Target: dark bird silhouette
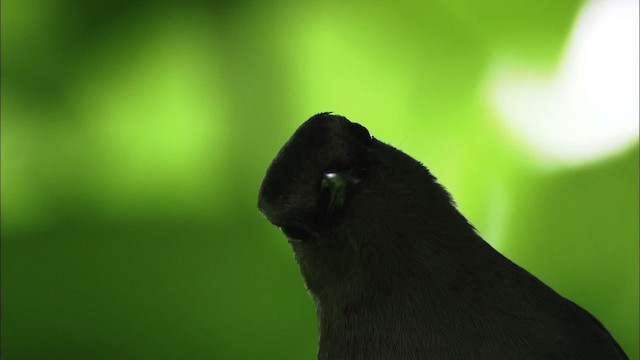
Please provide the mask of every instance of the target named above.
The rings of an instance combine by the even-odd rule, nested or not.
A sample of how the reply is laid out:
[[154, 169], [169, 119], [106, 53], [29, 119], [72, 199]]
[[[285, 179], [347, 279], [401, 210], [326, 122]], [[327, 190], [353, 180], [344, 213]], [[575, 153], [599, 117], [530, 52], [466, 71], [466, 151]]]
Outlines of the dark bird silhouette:
[[316, 305], [319, 328], [319, 360], [360, 359], [447, 359], [582, 360], [629, 359], [603, 326], [589, 313], [558, 294], [535, 277], [500, 254], [484, 241], [455, 207], [450, 196], [423, 165], [402, 152], [372, 137], [364, 127], [341, 116], [323, 112], [312, 117], [297, 130], [279, 152], [269, 167], [260, 189], [258, 206], [267, 219], [283, 231], [291, 245], [308, 289]]

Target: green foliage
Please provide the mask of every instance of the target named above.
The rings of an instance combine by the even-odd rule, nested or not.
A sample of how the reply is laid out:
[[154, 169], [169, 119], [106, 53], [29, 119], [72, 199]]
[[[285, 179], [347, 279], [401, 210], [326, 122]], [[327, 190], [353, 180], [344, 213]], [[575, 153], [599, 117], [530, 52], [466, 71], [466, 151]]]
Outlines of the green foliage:
[[453, 195], [464, 214], [493, 245], [595, 315], [615, 334], [632, 359], [638, 356], [638, 147], [579, 168], [535, 161], [502, 126], [487, 101], [482, 83], [496, 55], [550, 69], [557, 63], [580, 3], [547, 1], [526, 2], [420, 1], [384, 5], [359, 2], [300, 3], [295, 1], [190, 3], [138, 1], [128, 2], [9, 0], [2, 2], [2, 359], [311, 359], [316, 353], [316, 328], [313, 308], [286, 241], [256, 210], [257, 191], [269, 161], [300, 122], [319, 111], [335, 111], [367, 126], [373, 135], [400, 148], [425, 163]]

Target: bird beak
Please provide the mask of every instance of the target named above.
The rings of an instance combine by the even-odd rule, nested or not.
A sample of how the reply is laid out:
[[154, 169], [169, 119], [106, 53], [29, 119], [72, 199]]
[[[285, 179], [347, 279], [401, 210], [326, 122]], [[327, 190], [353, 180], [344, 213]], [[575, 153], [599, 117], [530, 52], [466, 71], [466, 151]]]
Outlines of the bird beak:
[[341, 210], [344, 206], [348, 188], [350, 185], [358, 183], [360, 180], [354, 176], [344, 173], [332, 172], [328, 172], [323, 175], [323, 179], [321, 185], [322, 190], [328, 192], [329, 200], [328, 210], [330, 211]]

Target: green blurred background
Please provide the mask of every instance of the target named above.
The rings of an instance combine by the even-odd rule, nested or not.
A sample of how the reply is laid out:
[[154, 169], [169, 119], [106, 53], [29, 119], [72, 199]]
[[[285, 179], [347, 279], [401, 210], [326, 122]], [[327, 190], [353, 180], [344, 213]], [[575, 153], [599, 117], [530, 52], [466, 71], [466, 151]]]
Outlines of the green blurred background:
[[638, 134], [623, 146], [579, 162], [537, 153], [509, 124], [491, 96], [491, 74], [505, 62], [548, 75], [559, 68], [584, 1], [404, 1], [385, 4], [360, 1], [193, 1], [4, 0], [2, 10], [2, 359], [314, 359], [317, 339], [314, 311], [286, 240], [256, 210], [257, 191], [269, 161], [301, 122], [319, 111], [334, 111], [368, 127], [372, 134], [424, 162], [454, 196], [461, 210], [493, 246], [599, 318], [634, 360], [638, 357]]

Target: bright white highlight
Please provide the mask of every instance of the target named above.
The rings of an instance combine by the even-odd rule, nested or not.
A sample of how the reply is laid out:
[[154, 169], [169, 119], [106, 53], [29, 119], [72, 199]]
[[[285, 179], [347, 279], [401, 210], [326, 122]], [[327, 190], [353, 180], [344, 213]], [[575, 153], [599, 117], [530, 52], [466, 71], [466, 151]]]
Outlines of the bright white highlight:
[[556, 73], [550, 78], [521, 69], [501, 68], [489, 82], [492, 99], [507, 122], [527, 143], [541, 155], [567, 162], [583, 162], [620, 150], [637, 140], [639, 128], [639, 9], [637, 0], [596, 0], [587, 4], [578, 18], [561, 63]]

